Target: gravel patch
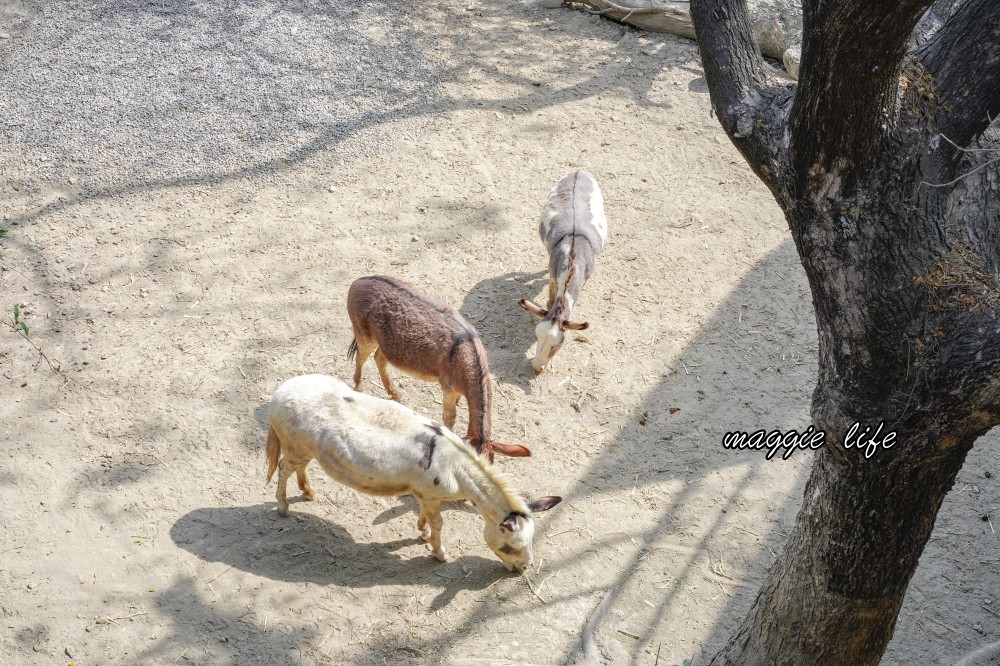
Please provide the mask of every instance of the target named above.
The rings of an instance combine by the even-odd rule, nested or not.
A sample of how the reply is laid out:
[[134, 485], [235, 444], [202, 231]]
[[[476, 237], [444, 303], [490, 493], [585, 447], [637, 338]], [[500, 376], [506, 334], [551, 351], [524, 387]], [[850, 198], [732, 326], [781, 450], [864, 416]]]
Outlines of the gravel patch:
[[120, 192], [173, 184], [201, 184], [248, 176], [260, 177], [324, 150], [347, 154], [380, 151], [391, 138], [378, 129], [387, 122], [424, 113], [432, 103], [443, 66], [413, 26], [411, 5], [383, 0], [271, 0], [257, 3], [216, 0], [114, 0], [106, 2], [0, 3], [0, 180], [3, 188], [30, 189], [42, 182], [67, 183], [83, 191]]

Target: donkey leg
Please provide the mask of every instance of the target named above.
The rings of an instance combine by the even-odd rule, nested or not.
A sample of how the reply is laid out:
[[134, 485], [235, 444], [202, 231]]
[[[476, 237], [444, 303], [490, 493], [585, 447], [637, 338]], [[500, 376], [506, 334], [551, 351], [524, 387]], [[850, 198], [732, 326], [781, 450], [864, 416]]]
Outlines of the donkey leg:
[[354, 377], [354, 390], [362, 393], [364, 389], [363, 380], [363, 366], [367, 360], [377, 348], [377, 344], [366, 340], [362, 340], [356, 336], [356, 340], [358, 344], [358, 351], [356, 357], [356, 365]]
[[387, 359], [380, 348], [375, 351], [375, 361], [383, 384], [386, 390], [392, 399], [398, 402], [402, 400], [402, 395], [393, 384], [389, 372], [388, 366], [389, 364]]
[[287, 498], [287, 482], [293, 472], [295, 472], [295, 466], [291, 464], [288, 458], [284, 456], [279, 463], [278, 470], [277, 488], [275, 496], [277, 501], [277, 509], [279, 514], [286, 518], [289, 514], [289, 506]]
[[297, 484], [302, 493], [303, 498], [311, 502], [315, 496], [314, 490], [309, 481], [306, 471], [307, 466], [309, 461], [307, 461], [296, 469]]
[[430, 538], [430, 532], [427, 526], [427, 517], [422, 503], [420, 503], [420, 511], [417, 523], [417, 528], [420, 533], [421, 538], [427, 542]]
[[448, 429], [453, 429], [457, 418], [457, 405], [462, 396], [457, 392], [449, 391], [445, 389], [443, 399], [443, 423]]
[[554, 305], [557, 293], [557, 283], [555, 277], [550, 275], [549, 286], [549, 294], [546, 309], [551, 310]]
[[441, 544], [441, 532], [443, 525], [443, 518], [440, 511], [440, 502], [425, 501], [421, 502], [421, 513], [425, 516], [430, 528], [430, 534], [427, 540], [432, 550], [432, 556], [438, 560], [443, 562], [447, 562], [448, 558]]

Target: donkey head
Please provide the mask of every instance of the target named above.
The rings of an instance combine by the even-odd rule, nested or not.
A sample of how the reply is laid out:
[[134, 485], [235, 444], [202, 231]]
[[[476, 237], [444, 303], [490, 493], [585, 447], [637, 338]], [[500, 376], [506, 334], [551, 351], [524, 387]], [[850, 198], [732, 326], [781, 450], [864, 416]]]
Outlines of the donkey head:
[[541, 308], [526, 299], [520, 299], [517, 303], [524, 309], [543, 320], [536, 326], [535, 331], [537, 342], [535, 356], [531, 363], [532, 367], [536, 375], [541, 373], [545, 366], [556, 354], [564, 342], [566, 330], [586, 330], [589, 326], [589, 322], [574, 322], [556, 317], [552, 319], [548, 317], [549, 311]]
[[[499, 524], [488, 522], [484, 528], [484, 538], [490, 548], [501, 560], [508, 570], [522, 572], [531, 565], [533, 558], [532, 544], [534, 532], [534, 524], [531, 514], [526, 515], [512, 510]], [[562, 498], [557, 496], [547, 496], [526, 503], [531, 512], [538, 512], [548, 510], [560, 502]]]

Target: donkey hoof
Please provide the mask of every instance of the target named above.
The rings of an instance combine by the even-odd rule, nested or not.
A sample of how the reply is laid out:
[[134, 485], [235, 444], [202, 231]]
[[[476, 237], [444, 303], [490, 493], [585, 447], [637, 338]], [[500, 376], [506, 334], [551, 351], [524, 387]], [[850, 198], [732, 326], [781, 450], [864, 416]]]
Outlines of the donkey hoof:
[[443, 549], [439, 549], [432, 552], [433, 557], [439, 561], [444, 562], [449, 562], [448, 557]]
[[315, 491], [311, 489], [302, 491], [302, 497], [307, 501], [313, 501], [315, 497]]
[[389, 393], [390, 398], [394, 401], [398, 402], [402, 402], [403, 394], [399, 392], [395, 392], [393, 393]]
[[287, 504], [283, 508], [280, 504], [277, 508], [278, 513], [281, 517], [286, 518], [289, 516], [289, 508]]
[[426, 528], [420, 530], [420, 538], [425, 542], [430, 540], [430, 530]]

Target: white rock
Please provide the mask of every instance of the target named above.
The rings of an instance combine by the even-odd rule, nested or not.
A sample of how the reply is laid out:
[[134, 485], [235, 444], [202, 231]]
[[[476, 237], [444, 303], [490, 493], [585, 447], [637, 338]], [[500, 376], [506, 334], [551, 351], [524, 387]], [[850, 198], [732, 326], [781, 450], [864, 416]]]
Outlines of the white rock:
[[798, 80], [799, 67], [801, 56], [801, 47], [797, 45], [786, 49], [783, 55], [783, 63], [787, 72], [792, 79]]

